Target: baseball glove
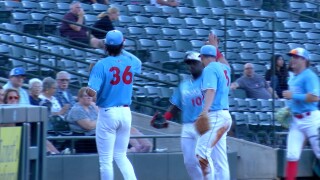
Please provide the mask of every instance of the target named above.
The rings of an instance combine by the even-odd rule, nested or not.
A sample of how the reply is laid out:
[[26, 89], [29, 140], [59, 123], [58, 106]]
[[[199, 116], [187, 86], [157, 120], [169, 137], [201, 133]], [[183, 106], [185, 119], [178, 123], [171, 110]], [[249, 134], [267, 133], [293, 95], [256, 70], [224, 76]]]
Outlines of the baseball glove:
[[292, 118], [290, 110], [288, 107], [284, 107], [279, 109], [275, 112], [275, 118], [281, 125], [282, 126], [286, 128], [289, 128], [289, 125]]
[[207, 115], [208, 114], [200, 114], [200, 115], [196, 121], [195, 122], [195, 127], [199, 134], [202, 135], [206, 133], [206, 132], [210, 130], [211, 127], [210, 126], [209, 119]]
[[158, 112], [156, 112], [153, 117], [151, 121], [150, 120], [150, 125], [155, 128], [160, 129], [164, 128], [168, 128], [169, 124], [164, 118], [162, 114]]

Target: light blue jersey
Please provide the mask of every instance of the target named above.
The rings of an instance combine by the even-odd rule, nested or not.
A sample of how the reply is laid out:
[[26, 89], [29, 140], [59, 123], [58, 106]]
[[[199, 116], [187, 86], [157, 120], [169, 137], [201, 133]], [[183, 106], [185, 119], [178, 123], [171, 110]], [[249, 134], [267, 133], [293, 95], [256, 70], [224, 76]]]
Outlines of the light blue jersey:
[[141, 61], [136, 57], [130, 53], [123, 50], [119, 56], [114, 57], [110, 56], [99, 61], [93, 68], [89, 79], [88, 86], [97, 92], [97, 100], [96, 104], [100, 107], [105, 108], [116, 106], [127, 105], [129, 106], [131, 104], [131, 100], [133, 85], [133, 79], [135, 73], [141, 73]]
[[[319, 79], [315, 73], [311, 70], [310, 69], [306, 69], [299, 74], [292, 77], [288, 83], [289, 85], [289, 89], [292, 93], [293, 94], [304, 94], [309, 93], [318, 97], [320, 92], [319, 87]], [[301, 114], [301, 113], [313, 111], [318, 109], [318, 102], [308, 103], [310, 102], [306, 102], [303, 100], [299, 100], [293, 99], [291, 100], [290, 101], [289, 106], [292, 112], [297, 114]]]
[[191, 78], [184, 81], [180, 83], [179, 87], [174, 91], [173, 95], [170, 100], [171, 103], [179, 108], [182, 112], [182, 122], [185, 123], [191, 123], [195, 121], [198, 117], [202, 110], [203, 100], [203, 96], [201, 91], [201, 87], [202, 77], [200, 77], [195, 80]]
[[222, 110], [226, 110], [229, 109], [229, 103], [228, 98], [230, 83], [230, 67], [226, 65], [219, 62], [212, 62], [208, 64], [208, 66], [204, 68], [203, 72], [202, 91], [204, 91], [208, 89], [213, 89], [216, 91], [214, 100], [209, 110], [212, 111]]

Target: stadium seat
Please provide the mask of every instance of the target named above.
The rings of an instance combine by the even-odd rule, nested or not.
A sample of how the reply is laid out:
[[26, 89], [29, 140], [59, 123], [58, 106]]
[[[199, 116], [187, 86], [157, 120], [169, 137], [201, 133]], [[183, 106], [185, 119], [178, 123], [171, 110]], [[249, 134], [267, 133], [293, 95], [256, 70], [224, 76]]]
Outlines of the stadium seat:
[[289, 2], [289, 6], [292, 11], [301, 12], [301, 11], [305, 11], [306, 9], [306, 8], [304, 3], [296, 2]]
[[267, 28], [267, 23], [264, 21], [255, 20], [251, 20], [252, 28], [252, 30], [259, 30], [257, 31], [262, 30], [268, 29]]
[[248, 103], [249, 102], [242, 98], [235, 98], [235, 100], [237, 103], [238, 110], [246, 111], [249, 110]]
[[69, 3], [59, 2], [60, 3], [56, 3], [58, 12], [56, 12], [56, 13], [60, 12], [58, 13], [65, 13], [69, 11], [70, 9], [70, 4]]
[[[230, 96], [234, 98], [236, 98], [243, 99], [247, 97], [246, 94], [246, 92], [242, 89], [233, 89], [235, 90], [230, 90]], [[240, 108], [242, 107], [243, 109], [244, 104], [240, 103]], [[237, 103], [237, 108], [239, 104], [238, 105], [238, 100]], [[245, 109], [248, 107], [246, 106], [244, 109]]]
[[120, 15], [119, 18], [119, 22], [118, 20], [119, 26], [125, 27], [127, 27], [131, 26], [136, 25], [135, 19], [133, 17], [124, 15]]
[[[320, 50], [320, 49], [319, 45], [316, 44], [306, 43], [304, 45], [303, 43], [303, 47], [307, 50], [311, 52], [319, 52]], [[290, 49], [294, 49], [292, 48], [290, 47]], [[301, 46], [302, 45], [299, 46], [300, 48]]]
[[260, 52], [258, 53], [256, 53], [258, 60], [258, 61], [263, 63], [264, 62], [269, 63], [272, 56], [270, 53]]
[[312, 31], [316, 30], [315, 29], [315, 25], [313, 23], [305, 22], [299, 21], [301, 22], [298, 22], [299, 25], [301, 30]]
[[256, 43], [260, 52], [267, 52], [268, 53], [272, 51], [272, 44], [264, 42], [258, 42]]
[[145, 15], [148, 16], [153, 16], [150, 18], [155, 17], [162, 16], [162, 9], [155, 6], [147, 5], [145, 6], [144, 7]]
[[226, 25], [225, 24], [225, 20], [223, 19], [218, 20], [220, 21], [220, 23], [221, 27], [225, 27], [226, 26], [226, 28], [231, 29], [235, 29], [236, 27], [235, 22], [233, 20], [229, 20], [229, 19], [226, 21]]
[[179, 14], [179, 12], [177, 8], [168, 6], [161, 6], [160, 8], [162, 9], [162, 13], [164, 16], [173, 17], [180, 17]]
[[138, 27], [128, 27], [128, 32], [130, 37], [133, 38], [144, 38], [146, 33], [144, 32], [146, 31], [142, 28]]
[[204, 45], [205, 45], [204, 41], [200, 40], [192, 40], [190, 41], [192, 46], [195, 51], [200, 51], [200, 48]]
[[168, 22], [168, 26], [169, 25], [173, 28], [185, 28], [186, 26], [185, 20], [180, 18], [173, 17], [169, 17], [168, 19], [167, 17]]
[[187, 27], [190, 28], [201, 28], [203, 25], [201, 20], [199, 19], [187, 17], [186, 19], [185, 17], [185, 22]]
[[96, 13], [99, 13], [107, 11], [107, 10], [109, 7], [110, 6], [103, 4], [96, 3], [92, 4], [93, 11]]
[[127, 6], [116, 3], [115, 4], [111, 4], [110, 7], [114, 7], [118, 8], [120, 15], [130, 16], [129, 15]]
[[248, 99], [246, 99], [248, 102], [248, 107], [251, 112], [254, 111], [260, 111], [261, 105], [260, 101], [259, 101], [255, 99], [246, 98]]
[[294, 49], [300, 47], [305, 48], [304, 45], [299, 44], [301, 43], [288, 43], [289, 49]]
[[285, 30], [291, 32], [289, 31], [296, 30], [300, 30], [300, 27], [298, 23], [292, 21], [286, 20], [282, 22], [285, 29]]
[[150, 18], [153, 26], [165, 27], [168, 26], [168, 20], [164, 18], [153, 16]]
[[218, 20], [215, 19], [205, 18], [200, 19], [202, 20], [202, 25], [203, 23], [204, 28], [211, 29], [219, 29], [221, 28], [220, 23]]
[[275, 12], [275, 17], [279, 20], [286, 20], [291, 19], [291, 15], [289, 13], [281, 11], [275, 11], [274, 14]]
[[239, 54], [242, 61], [247, 62], [257, 61], [257, 56], [255, 54], [247, 52], [240, 52]]
[[168, 51], [168, 53], [170, 61], [183, 62], [185, 55], [185, 53], [184, 52], [174, 51]]
[[239, 42], [241, 46], [241, 51], [246, 52], [255, 52], [257, 51], [257, 47], [256, 43], [246, 41], [243, 41]]
[[259, 41], [260, 39], [260, 34], [259, 36], [258, 32], [249, 30], [245, 30], [243, 31], [243, 35], [245, 39], [245, 40], [253, 42], [255, 41]]
[[239, 8], [240, 6], [240, 5], [239, 1], [233, 0], [223, 0], [224, 4], [225, 7], [228, 8]]
[[197, 0], [193, 0], [193, 5], [196, 7], [212, 7], [210, 6], [209, 5], [209, 4], [207, 0], [200, 0], [202, 1]]
[[230, 29], [231, 30], [227, 30], [227, 36], [228, 40], [233, 41], [239, 41], [243, 39], [243, 32], [238, 30]]
[[190, 17], [195, 16], [196, 13], [194, 8], [192, 8], [180, 6], [181, 7], [177, 7], [177, 8], [179, 12], [179, 16], [182, 17]]
[[255, 73], [260, 74], [262, 76], [264, 76], [266, 72], [266, 70], [267, 70], [265, 65], [259, 64], [254, 64], [254, 67]]
[[277, 32], [279, 31], [273, 33], [275, 33], [275, 40], [279, 42], [289, 42], [291, 41], [291, 37], [289, 33], [283, 32]]
[[307, 32], [305, 33], [307, 37], [307, 41], [311, 43], [317, 43], [318, 42], [320, 38], [320, 34], [319, 33]]
[[[260, 12], [256, 10], [248, 9], [244, 9], [243, 11], [245, 15], [249, 16], [249, 18], [255, 19], [259, 17], [260, 16]], [[251, 5], [252, 7], [252, 2], [249, 2]], [[244, 1], [240, 1], [240, 3], [242, 2], [246, 2]]]
[[274, 42], [274, 48], [276, 52], [285, 53], [290, 51], [289, 46], [288, 45], [284, 43], [280, 43], [276, 42], [275, 44]]
[[272, 111], [272, 102], [270, 100], [262, 99], [258, 99], [259, 102], [260, 100], [260, 110], [263, 111]]
[[89, 14], [85, 14], [84, 17], [85, 21], [85, 25], [89, 26], [93, 26], [98, 19], [96, 15]]
[[21, 2], [13, 1], [4, 1], [4, 3], [6, 10], [21, 11], [26, 12], [26, 11], [23, 7]]
[[150, 25], [151, 23], [151, 22], [150, 18], [143, 16], [134, 16], [135, 21], [136, 25], [135, 23], [136, 26], [141, 26], [145, 27]]
[[145, 28], [146, 37], [152, 39], [156, 40], [157, 39], [163, 39], [163, 37], [161, 29], [154, 27], [145, 27], [144, 30]]
[[195, 34], [196, 32], [197, 39], [207, 39], [210, 31], [209, 30], [196, 28], [195, 30], [194, 28]]
[[131, 15], [144, 15], [144, 7], [139, 5], [129, 4], [128, 6], [127, 4], [128, 13]]
[[162, 40], [156, 40], [157, 48], [158, 50], [162, 50], [166, 51], [173, 50], [171, 49], [175, 46], [174, 45], [173, 41], [169, 40], [164, 40], [164, 39]]
[[155, 41], [150, 39], [139, 39], [138, 42], [138, 49], [145, 50], [152, 50], [156, 49], [157, 45]]
[[[239, 2], [240, 4], [240, 8], [244, 8], [246, 10], [247, 7], [249, 9], [254, 8], [254, 3], [251, 1], [244, 0], [240, 0]], [[250, 14], [245, 14], [248, 15], [253, 15], [249, 13]]]
[[211, 9], [213, 16], [212, 18], [220, 19], [221, 17], [218, 16], [224, 16], [226, 12], [225, 10], [221, 8], [216, 8], [214, 7]]
[[173, 28], [161, 28], [162, 34], [165, 39], [175, 39], [179, 38], [179, 34], [178, 30], [177, 30]]
[[292, 31], [294, 32], [291, 32], [289, 33], [293, 42], [305, 42], [307, 39], [307, 37], [305, 33], [303, 33]]
[[265, 17], [269, 17], [270, 18], [275, 17], [275, 13], [271, 11], [259, 10], [261, 11], [259, 11], [261, 16]]
[[169, 57], [168, 53], [164, 51], [151, 51], [150, 54], [150, 62], [156, 63], [165, 61], [169, 61], [170, 58]]
[[258, 116], [255, 113], [251, 112], [245, 112], [243, 113], [247, 116], [247, 120], [249, 127], [250, 130], [254, 131], [258, 130], [259, 120]]
[[39, 3], [35, 2], [27, 1], [21, 1], [22, 7], [26, 10], [30, 12], [31, 11], [38, 11], [40, 10], [40, 6]]
[[233, 22], [235, 22], [235, 25], [237, 29], [251, 29], [251, 22], [246, 20], [238, 19], [237, 19]]
[[240, 57], [238, 53], [232, 52], [224, 52], [224, 54], [227, 60], [234, 63], [234, 62], [238, 62], [240, 59]]
[[191, 39], [195, 39], [196, 37], [195, 33], [192, 29], [188, 28], [184, 28], [186, 29], [178, 29], [180, 39], [184, 39], [188, 40]]
[[194, 48], [192, 48], [192, 45], [189, 41], [183, 40], [174, 40], [174, 43], [176, 51], [181, 51], [183, 52], [190, 51]]
[[208, 17], [212, 16], [212, 12], [211, 9], [210, 9], [206, 7], [201, 7], [197, 6], [199, 7], [195, 7], [196, 16], [201, 17]]

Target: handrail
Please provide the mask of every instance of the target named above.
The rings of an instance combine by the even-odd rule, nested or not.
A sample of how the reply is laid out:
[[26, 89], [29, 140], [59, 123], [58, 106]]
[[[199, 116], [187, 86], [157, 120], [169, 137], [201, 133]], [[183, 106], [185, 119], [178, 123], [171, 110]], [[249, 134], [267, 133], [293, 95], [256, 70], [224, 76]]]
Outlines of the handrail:
[[297, 16], [304, 17], [310, 19], [314, 21], [319, 21], [319, 19], [306, 15], [294, 12], [283, 9], [280, 10], [288, 13], [293, 14]]
[[[155, 152], [157, 148], [156, 147], [157, 143], [157, 138], [179, 138], [182, 136], [179, 134], [172, 134], [168, 135], [136, 135], [130, 136], [131, 139], [142, 138], [152, 138], [153, 146], [153, 152]], [[90, 139], [95, 139], [95, 136], [48, 136], [47, 139], [50, 140], [71, 140], [72, 149], [74, 149], [74, 142], [75, 140]]]

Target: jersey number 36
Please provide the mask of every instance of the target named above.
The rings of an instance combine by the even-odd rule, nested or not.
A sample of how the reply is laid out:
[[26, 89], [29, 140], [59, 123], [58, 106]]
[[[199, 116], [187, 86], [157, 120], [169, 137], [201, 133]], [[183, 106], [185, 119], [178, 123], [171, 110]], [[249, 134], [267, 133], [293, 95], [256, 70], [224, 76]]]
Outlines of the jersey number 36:
[[110, 72], [113, 72], [113, 78], [110, 82], [110, 84], [115, 85], [119, 84], [122, 78], [123, 83], [126, 84], [131, 84], [133, 77], [133, 75], [131, 71], [130, 73], [131, 66], [127, 66], [122, 74], [119, 73], [121, 73], [119, 68], [114, 66], [109, 69]]

